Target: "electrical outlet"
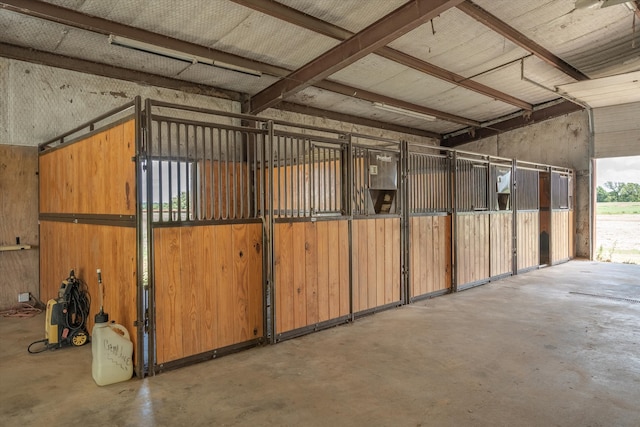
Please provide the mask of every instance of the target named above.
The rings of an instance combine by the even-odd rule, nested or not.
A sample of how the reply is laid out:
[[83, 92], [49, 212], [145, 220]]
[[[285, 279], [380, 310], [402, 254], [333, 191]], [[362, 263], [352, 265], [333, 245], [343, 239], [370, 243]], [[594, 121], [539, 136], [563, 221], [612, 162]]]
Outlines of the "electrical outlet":
[[30, 294], [29, 292], [25, 292], [23, 293], [19, 293], [18, 296], [18, 302], [21, 303], [28, 302], [30, 299]]

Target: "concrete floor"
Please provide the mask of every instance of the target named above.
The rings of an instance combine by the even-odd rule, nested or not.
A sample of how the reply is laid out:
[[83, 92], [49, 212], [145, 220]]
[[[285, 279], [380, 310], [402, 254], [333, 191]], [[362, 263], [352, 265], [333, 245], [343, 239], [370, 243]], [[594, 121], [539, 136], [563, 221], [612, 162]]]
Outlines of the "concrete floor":
[[43, 336], [44, 315], [29, 319], [0, 318], [0, 425], [21, 425], [200, 426], [236, 425], [335, 426], [640, 426], [640, 266], [577, 261], [529, 273], [458, 293], [380, 313], [343, 326], [270, 346], [251, 350], [144, 379], [99, 387], [91, 379], [91, 347], [71, 348], [34, 355], [26, 354], [27, 344]]

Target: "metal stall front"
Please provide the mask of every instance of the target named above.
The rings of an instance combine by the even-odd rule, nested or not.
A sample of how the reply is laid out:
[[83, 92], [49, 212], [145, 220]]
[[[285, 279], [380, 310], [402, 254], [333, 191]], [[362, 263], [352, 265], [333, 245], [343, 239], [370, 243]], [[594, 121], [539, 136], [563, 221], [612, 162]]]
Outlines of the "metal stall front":
[[515, 225], [516, 231], [515, 272], [520, 273], [539, 268], [540, 262], [540, 221], [541, 217], [540, 208], [540, 171], [545, 171], [543, 167], [532, 163], [516, 161], [515, 183]]
[[452, 233], [452, 193], [451, 189], [452, 169], [452, 151], [444, 150], [440, 147], [408, 146], [407, 163], [407, 197], [408, 255], [406, 264], [408, 272], [408, 301], [412, 302], [424, 298], [432, 297], [450, 292], [452, 283], [452, 253], [451, 249]]
[[513, 161], [509, 159], [457, 151], [454, 154], [456, 168], [455, 173], [455, 224], [454, 245], [456, 290], [461, 290], [488, 282], [487, 281], [513, 274], [513, 231], [514, 225], [512, 192], [513, 194]]
[[551, 227], [552, 231], [550, 241], [550, 264], [553, 265], [565, 262], [573, 257], [574, 237], [573, 192], [574, 182], [572, 170], [563, 168], [551, 167]]
[[144, 213], [147, 226], [143, 240], [145, 247], [145, 284], [149, 290], [149, 329], [148, 342], [150, 371], [154, 373], [196, 361], [212, 358], [260, 343], [265, 338], [265, 229], [263, 225], [265, 215], [264, 180], [260, 175], [264, 169], [266, 142], [269, 130], [249, 116], [182, 106], [147, 99], [145, 108], [146, 132], [142, 170], [146, 192], [144, 196]]
[[329, 130], [274, 121], [273, 126], [267, 176], [269, 180], [268, 196], [270, 205], [273, 234], [273, 277], [272, 312], [273, 343], [348, 321], [351, 313], [350, 289], [348, 191], [346, 186], [350, 170], [348, 137]]
[[[137, 174], [134, 160], [140, 148], [140, 97], [133, 101], [112, 110], [53, 139], [39, 145], [40, 293], [40, 298], [46, 300], [57, 297], [61, 281], [69, 275], [69, 270], [73, 269], [76, 277], [86, 284], [92, 302], [86, 326], [88, 331], [92, 330], [94, 317], [102, 305], [111, 319], [123, 325], [128, 331], [134, 346], [133, 362], [136, 375], [141, 378], [144, 374], [144, 360], [142, 320], [144, 316], [143, 306], [142, 279], [140, 274], [137, 238], [139, 213]], [[101, 269], [105, 284], [102, 291], [98, 285], [96, 269]]]
[[351, 175], [352, 207], [351, 238], [352, 274], [352, 304], [354, 316], [360, 316], [403, 304], [405, 295], [402, 270], [404, 258], [401, 234], [404, 226], [402, 219], [403, 193], [399, 166], [404, 162], [398, 141], [359, 135], [351, 135], [352, 140], [351, 153], [353, 171]]

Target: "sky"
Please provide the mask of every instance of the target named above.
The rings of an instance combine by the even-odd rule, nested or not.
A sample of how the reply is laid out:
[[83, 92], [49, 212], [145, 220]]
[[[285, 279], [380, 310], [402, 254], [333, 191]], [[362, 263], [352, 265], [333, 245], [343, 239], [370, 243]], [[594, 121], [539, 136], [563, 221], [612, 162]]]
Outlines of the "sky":
[[640, 156], [635, 156], [631, 157], [611, 158], [597, 160], [596, 173], [598, 186], [604, 186], [605, 182], [610, 181], [614, 182], [635, 183], [640, 184]]

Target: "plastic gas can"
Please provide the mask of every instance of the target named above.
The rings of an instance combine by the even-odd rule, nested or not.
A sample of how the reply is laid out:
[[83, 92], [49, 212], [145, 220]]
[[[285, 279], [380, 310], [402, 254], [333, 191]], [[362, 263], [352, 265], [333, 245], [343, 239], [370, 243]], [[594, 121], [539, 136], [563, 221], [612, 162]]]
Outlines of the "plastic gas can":
[[92, 373], [94, 381], [100, 386], [111, 384], [131, 379], [133, 372], [133, 363], [132, 359], [133, 351], [133, 344], [126, 328], [120, 324], [108, 322], [108, 314], [101, 312], [95, 316], [95, 322], [92, 332]]

